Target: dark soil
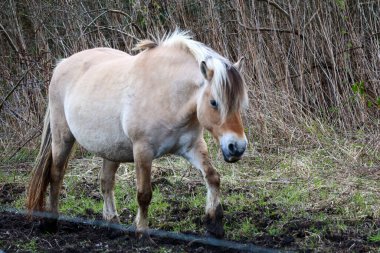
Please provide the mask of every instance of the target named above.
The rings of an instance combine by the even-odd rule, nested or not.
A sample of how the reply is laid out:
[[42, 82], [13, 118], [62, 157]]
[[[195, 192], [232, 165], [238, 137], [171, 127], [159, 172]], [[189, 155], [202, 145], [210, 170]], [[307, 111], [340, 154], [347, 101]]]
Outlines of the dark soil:
[[153, 241], [158, 245], [154, 245], [146, 241], [137, 238], [124, 232], [109, 228], [103, 228], [96, 226], [80, 224], [66, 221], [59, 221], [59, 228], [57, 232], [53, 233], [49, 233], [41, 231], [39, 218], [35, 218], [31, 221], [24, 215], [7, 212], [0, 212], [0, 250], [7, 252], [99, 252], [194, 252], [198, 253], [203, 252], [234, 252], [229, 249], [196, 244], [196, 242], [188, 244], [175, 240], [152, 237]]
[[25, 187], [24, 186], [20, 186], [16, 184], [15, 184], [6, 183], [6, 184], [0, 185], [0, 204], [5, 204], [10, 203], [14, 201], [25, 191]]

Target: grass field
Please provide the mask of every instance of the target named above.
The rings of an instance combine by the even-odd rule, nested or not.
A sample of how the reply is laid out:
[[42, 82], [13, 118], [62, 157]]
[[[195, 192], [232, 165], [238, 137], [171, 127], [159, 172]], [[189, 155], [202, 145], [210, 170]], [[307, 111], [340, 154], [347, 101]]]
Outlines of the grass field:
[[[320, 127], [310, 130], [310, 143], [271, 148], [252, 141], [243, 160], [235, 164], [225, 164], [217, 147], [210, 136], [206, 135], [209, 145], [210, 154], [222, 177], [222, 194], [225, 217], [226, 239], [253, 243], [262, 246], [296, 250], [335, 251], [359, 251], [378, 252], [380, 248], [380, 154], [374, 151], [376, 147], [373, 142], [366, 142], [367, 137], [359, 132], [354, 136], [344, 137]], [[172, 156], [167, 156], [154, 161], [152, 172], [154, 192], [149, 214], [151, 228], [199, 234], [205, 234], [202, 222], [204, 211], [206, 190], [201, 175], [183, 159]], [[79, 149], [71, 159], [61, 196], [60, 210], [63, 214], [101, 219], [102, 199], [99, 189], [98, 173], [101, 166], [101, 160]], [[118, 171], [115, 194], [122, 224], [132, 224], [138, 206], [135, 197], [135, 179], [134, 166], [130, 164], [123, 164]], [[28, 170], [33, 164], [29, 161], [22, 161], [23, 157], [18, 160], [2, 164], [0, 177], [1, 185], [15, 189], [12, 199], [5, 204], [19, 208], [24, 208], [24, 199], [23, 188], [28, 179]]]

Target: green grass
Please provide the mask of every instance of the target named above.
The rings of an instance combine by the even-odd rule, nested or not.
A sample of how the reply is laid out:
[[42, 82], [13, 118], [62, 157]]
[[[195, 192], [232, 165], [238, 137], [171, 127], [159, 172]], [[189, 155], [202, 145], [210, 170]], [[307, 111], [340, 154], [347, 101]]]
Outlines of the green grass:
[[84, 215], [89, 209], [95, 212], [96, 213], [101, 213], [102, 211], [102, 203], [99, 202], [101, 201], [96, 201], [80, 195], [78, 196], [73, 196], [69, 195], [61, 204], [60, 207], [60, 211], [63, 213], [73, 215]]
[[378, 233], [373, 235], [369, 237], [369, 241], [372, 242], [380, 242], [380, 230]]
[[28, 252], [38, 252], [37, 243], [36, 239], [32, 238], [28, 243], [20, 243], [20, 248]]
[[248, 237], [253, 235], [259, 233], [259, 230], [256, 228], [254, 223], [252, 219], [250, 218], [244, 218], [246, 219], [242, 220], [241, 227], [241, 234]]
[[[12, 152], [9, 152], [8, 156], [4, 157], [4, 163], [12, 164], [19, 163], [31, 162], [33, 161], [35, 156], [38, 154], [38, 150], [36, 149], [25, 148], [23, 147], [24, 148], [20, 148], [17, 150], [12, 150]], [[4, 149], [4, 154], [8, 153], [7, 152], [6, 153]]]

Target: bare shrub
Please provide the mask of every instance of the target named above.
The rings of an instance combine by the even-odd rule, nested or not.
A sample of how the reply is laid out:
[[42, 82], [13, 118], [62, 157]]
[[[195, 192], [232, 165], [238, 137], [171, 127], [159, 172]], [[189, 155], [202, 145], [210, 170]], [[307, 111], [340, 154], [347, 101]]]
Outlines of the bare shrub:
[[113, 47], [129, 52], [138, 39], [161, 35], [178, 27], [192, 31], [196, 39], [208, 44], [222, 54], [234, 60], [241, 56], [247, 57], [244, 73], [249, 90], [250, 107], [246, 115], [249, 137], [265, 145], [274, 145], [305, 141], [310, 136], [305, 129], [314, 122], [323, 122], [342, 132], [351, 132], [361, 128], [371, 133], [378, 133], [380, 100], [380, 0], [362, 1], [337, 0], [319, 1], [270, 0], [241, 1], [216, 0], [150, 1], [43, 1], [38, 0], [22, 1], [8, 0], [0, 3], [0, 96], [1, 148], [4, 152], [4, 157], [9, 157], [23, 147], [34, 143], [41, 130], [49, 80], [56, 61], [86, 48], [99, 47]]

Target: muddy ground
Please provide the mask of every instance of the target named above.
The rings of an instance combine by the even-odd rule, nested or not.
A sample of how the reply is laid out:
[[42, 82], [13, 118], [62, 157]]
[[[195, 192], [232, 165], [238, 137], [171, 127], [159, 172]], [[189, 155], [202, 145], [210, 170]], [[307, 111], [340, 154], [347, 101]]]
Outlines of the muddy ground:
[[0, 227], [0, 241], [1, 249], [5, 252], [103, 252], [231, 252], [230, 249], [197, 244], [196, 242], [184, 244], [181, 241], [164, 238], [151, 237], [157, 245], [154, 245], [147, 241], [141, 240], [136, 238], [132, 235], [115, 230], [111, 228], [104, 228], [65, 221], [59, 221], [59, 230], [55, 233], [49, 233], [41, 231], [38, 218], [31, 221], [23, 215], [6, 212], [1, 212]]
[[[42, 232], [38, 227], [39, 219], [31, 221], [22, 215], [5, 212], [0, 212], [0, 250], [7, 252], [224, 252], [231, 252], [224, 248], [216, 248], [194, 243], [189, 244], [177, 240], [154, 238], [158, 246], [147, 245], [130, 234], [116, 233], [108, 229], [60, 221], [58, 232], [51, 234]], [[253, 234], [249, 237], [241, 237], [240, 243], [248, 243], [266, 248], [292, 250], [304, 252], [311, 252], [316, 249], [325, 251], [348, 252], [377, 252], [380, 248], [380, 243], [369, 240], [365, 231], [370, 228], [374, 231], [380, 230], [380, 221], [368, 216], [358, 221], [346, 221], [344, 225], [348, 228], [343, 232], [326, 230], [329, 224], [322, 222], [300, 218], [295, 218], [284, 225], [282, 233], [275, 235], [269, 233]], [[225, 224], [235, 224], [248, 218], [254, 220], [256, 228], [261, 231], [267, 231], [267, 227], [281, 218], [276, 210], [277, 206], [265, 206], [241, 210], [231, 215], [225, 215], [224, 220]], [[0, 207], [13, 206], [15, 201], [25, 194], [25, 187], [23, 183], [10, 183], [0, 182]], [[165, 221], [173, 222], [189, 215], [194, 216], [186, 207], [182, 207], [173, 200]], [[89, 196], [94, 195], [97, 199], [101, 198], [98, 191], [98, 186], [85, 180], [81, 185], [81, 190], [86, 190]], [[313, 245], [305, 244], [309, 231], [322, 231], [320, 241]], [[180, 230], [184, 233], [196, 234], [201, 236], [203, 226], [201, 217], [195, 216], [194, 220], [197, 230]], [[132, 224], [134, 215], [125, 210], [120, 213], [120, 218], [124, 224]], [[101, 220], [101, 214], [95, 213], [89, 209], [83, 218]], [[153, 183], [164, 190], [168, 183], [164, 180]], [[275, 214], [272, 216], [263, 216], [266, 210], [260, 208], [270, 209]], [[169, 224], [160, 228], [169, 231], [173, 229]], [[163, 191], [166, 197], [174, 189], [168, 188], [168, 192]], [[224, 206], [225, 211], [230, 207]]]
[[[146, 239], [137, 239], [134, 233], [126, 232], [110, 227], [107, 228], [96, 225], [90, 225], [84, 224], [81, 222], [101, 220], [101, 215], [96, 214], [89, 210], [85, 216], [79, 218], [79, 222], [60, 220], [58, 223], [58, 230], [53, 233], [46, 232], [41, 226], [43, 220], [39, 217], [33, 217], [32, 219], [23, 212], [19, 212], [15, 209], [6, 207], [25, 193], [25, 188], [17, 184], [6, 183], [0, 185], [0, 251], [9, 252], [118, 252], [192, 252], [196, 253], [207, 252], [255, 252], [262, 247], [251, 246], [255, 247], [254, 251], [250, 250], [238, 250], [233, 247], [223, 246], [213, 246], [208, 244], [195, 241], [188, 242], [184, 240], [179, 240], [162, 236], [152, 236], [153, 243]], [[242, 242], [242, 246], [247, 245], [247, 243]]]
[[[139, 240], [132, 235], [125, 233], [116, 232], [109, 228], [103, 228], [64, 221], [59, 221], [59, 230], [55, 233], [47, 233], [40, 230], [38, 218], [31, 221], [22, 215], [8, 212], [0, 212], [0, 249], [6, 252], [80, 252], [88, 251], [91, 252], [234, 252], [233, 250], [224, 248], [213, 247], [195, 243], [184, 243], [183, 241], [173, 240], [166, 238], [153, 238], [156, 245], [152, 245], [143, 241]], [[278, 236], [262, 235], [244, 239], [241, 243], [251, 243], [263, 247], [279, 249], [294, 250], [302, 252], [312, 252], [314, 249], [304, 249], [297, 247], [296, 242], [302, 240], [311, 227], [323, 227], [325, 224], [313, 222], [308, 220], [296, 220], [292, 223], [288, 224], [287, 233]], [[326, 250], [329, 251], [333, 249], [337, 252], [370, 252], [380, 248], [380, 243], [371, 243], [361, 235], [360, 231], [352, 231], [342, 234], [336, 234], [327, 232], [323, 241], [328, 241], [330, 245], [326, 245]], [[2, 207], [18, 198], [25, 190], [23, 186], [8, 183], [0, 186], [0, 202]], [[375, 222], [369, 218], [362, 222], [380, 227], [380, 222]], [[238, 215], [240, 219], [254, 215], [248, 212], [243, 212]], [[83, 218], [99, 219], [98, 215], [93, 214], [89, 211], [88, 216]], [[259, 216], [257, 226], [266, 226], [265, 224], [272, 221], [263, 221], [259, 222]], [[232, 217], [224, 217], [228, 220]]]

